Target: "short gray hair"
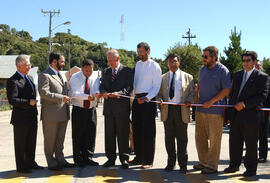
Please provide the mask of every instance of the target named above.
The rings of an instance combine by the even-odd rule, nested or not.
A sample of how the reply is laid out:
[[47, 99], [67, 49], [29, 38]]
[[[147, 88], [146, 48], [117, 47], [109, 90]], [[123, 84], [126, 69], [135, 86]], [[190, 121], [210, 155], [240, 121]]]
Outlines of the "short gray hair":
[[118, 56], [119, 58], [119, 54], [118, 51], [114, 49], [111, 49], [107, 51], [106, 55], [113, 55], [116, 60]]
[[25, 60], [29, 60], [30, 62], [30, 56], [28, 55], [23, 54], [19, 55], [16, 59], [16, 66], [23, 64]]

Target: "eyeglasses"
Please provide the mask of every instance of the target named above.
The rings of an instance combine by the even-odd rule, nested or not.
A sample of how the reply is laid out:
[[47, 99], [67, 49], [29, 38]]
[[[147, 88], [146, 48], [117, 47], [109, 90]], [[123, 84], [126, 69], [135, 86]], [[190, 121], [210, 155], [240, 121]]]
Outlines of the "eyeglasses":
[[206, 55], [202, 55], [202, 58], [207, 59], [209, 57]]
[[250, 59], [243, 59], [242, 62], [250, 62], [252, 60]]

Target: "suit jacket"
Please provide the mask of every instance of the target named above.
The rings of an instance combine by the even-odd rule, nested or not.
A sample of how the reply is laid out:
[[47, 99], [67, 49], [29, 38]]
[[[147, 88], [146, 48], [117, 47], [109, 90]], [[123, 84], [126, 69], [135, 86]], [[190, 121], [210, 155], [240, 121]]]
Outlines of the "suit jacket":
[[[37, 117], [38, 113], [36, 105], [32, 106], [30, 104], [30, 99], [36, 99], [36, 91], [33, 91], [32, 87], [31, 86], [17, 71], [16, 73], [7, 80], [7, 95], [9, 103], [13, 106], [13, 107], [10, 124], [11, 123], [14, 125], [25, 125], [30, 124], [37, 123]], [[35, 85], [32, 77], [28, 75], [27, 77], [28, 77], [33, 86], [35, 90]]]
[[234, 105], [239, 102], [243, 101], [245, 105], [244, 109], [238, 112], [233, 108], [229, 108], [228, 111], [228, 118], [230, 121], [237, 120], [243, 120], [247, 121], [254, 122], [258, 121], [260, 117], [260, 113], [257, 109], [263, 106], [263, 103], [266, 99], [268, 94], [269, 82], [269, 78], [266, 74], [255, 69], [252, 73], [249, 78], [246, 82], [238, 98], [238, 95], [240, 88], [244, 72], [244, 70], [239, 71], [235, 74], [231, 90], [229, 96], [229, 103], [230, 105]]
[[[194, 83], [192, 75], [189, 74], [183, 71], [181, 71], [182, 87], [182, 93], [181, 100], [182, 102], [189, 101], [192, 103], [194, 102], [195, 92]], [[160, 90], [158, 95], [158, 99], [162, 99], [164, 102], [168, 102], [169, 90], [169, 79], [170, 73], [168, 72], [162, 75], [162, 81]], [[186, 106], [181, 106], [181, 113], [183, 122], [187, 123], [190, 122], [190, 107]], [[168, 105], [162, 105], [161, 108], [161, 121], [166, 121], [168, 117]]]
[[[112, 81], [112, 70], [110, 67], [105, 69], [102, 74], [100, 89], [101, 94], [106, 93], [117, 92], [122, 95], [130, 96], [130, 94], [133, 89], [133, 84], [134, 76], [133, 72], [130, 68], [125, 66], [121, 64], [114, 81]], [[118, 115], [124, 112], [125, 112], [129, 113], [130, 109], [130, 99], [126, 98], [123, 98], [119, 97], [121, 98], [109, 98], [104, 100], [104, 104], [103, 113], [105, 115], [113, 114]]]
[[48, 69], [44, 71], [39, 75], [38, 82], [38, 89], [41, 99], [41, 120], [46, 121], [59, 122], [64, 121], [68, 121], [70, 117], [69, 105], [67, 102], [66, 104], [62, 102], [63, 95], [68, 95], [67, 82], [65, 77], [62, 77], [64, 81], [64, 83], [62, 83], [59, 77], [54, 72], [51, 68], [48, 68]]

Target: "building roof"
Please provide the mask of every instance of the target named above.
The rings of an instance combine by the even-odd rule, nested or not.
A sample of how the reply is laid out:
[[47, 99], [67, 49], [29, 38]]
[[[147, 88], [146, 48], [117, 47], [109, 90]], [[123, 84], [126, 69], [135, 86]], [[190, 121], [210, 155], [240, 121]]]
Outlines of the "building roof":
[[[16, 59], [18, 55], [0, 55], [0, 79], [7, 79], [11, 77], [17, 70], [17, 68], [15, 62]], [[33, 67], [35, 68], [31, 68], [30, 72], [29, 70], [29, 75], [33, 76], [35, 78], [37, 74], [38, 67]]]

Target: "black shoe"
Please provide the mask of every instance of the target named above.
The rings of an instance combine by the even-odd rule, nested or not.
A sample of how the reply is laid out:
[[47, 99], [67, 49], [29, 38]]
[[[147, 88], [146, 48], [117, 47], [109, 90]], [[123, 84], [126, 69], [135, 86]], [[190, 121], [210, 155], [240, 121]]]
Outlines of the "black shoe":
[[41, 166], [40, 166], [36, 163], [35, 163], [29, 168], [31, 169], [40, 170], [45, 168]]
[[87, 165], [83, 162], [78, 162], [74, 164], [76, 165], [74, 166], [81, 168], [85, 167]]
[[187, 167], [180, 167], [179, 173], [180, 172], [182, 174], [186, 174], [187, 172]]
[[29, 169], [17, 169], [18, 174], [19, 173], [22, 173], [27, 174], [25, 173], [29, 173], [33, 172]]
[[239, 167], [237, 168], [235, 168], [230, 166], [224, 169], [224, 173], [234, 173], [238, 171], [239, 171]]
[[176, 165], [167, 165], [164, 169], [164, 171], [168, 172], [173, 171], [173, 170], [175, 166]]
[[143, 163], [135, 158], [132, 160], [127, 162], [131, 165], [141, 165]]
[[193, 168], [196, 170], [201, 170], [205, 168], [206, 167], [201, 164], [196, 164], [192, 166], [194, 167]]
[[127, 161], [123, 161], [121, 165], [121, 169], [128, 169], [129, 167], [129, 165]]
[[260, 163], [265, 163], [267, 161], [266, 158], [259, 158], [258, 161]]
[[200, 173], [205, 174], [212, 174], [217, 173], [217, 170], [210, 168], [206, 167], [200, 171], [202, 172]]
[[75, 166], [75, 164], [69, 163], [68, 162], [62, 165], [64, 169], [65, 168], [74, 168]]
[[86, 165], [95, 166], [99, 166], [99, 163], [94, 161], [90, 159], [84, 161]]
[[245, 177], [251, 177], [256, 175], [256, 172], [246, 171], [243, 173], [244, 178]]
[[59, 165], [51, 167], [48, 167], [49, 170], [55, 171], [59, 171], [63, 170], [63, 166]]
[[107, 168], [115, 165], [115, 162], [113, 161], [108, 160], [108, 161], [103, 164], [104, 165], [102, 166]]

